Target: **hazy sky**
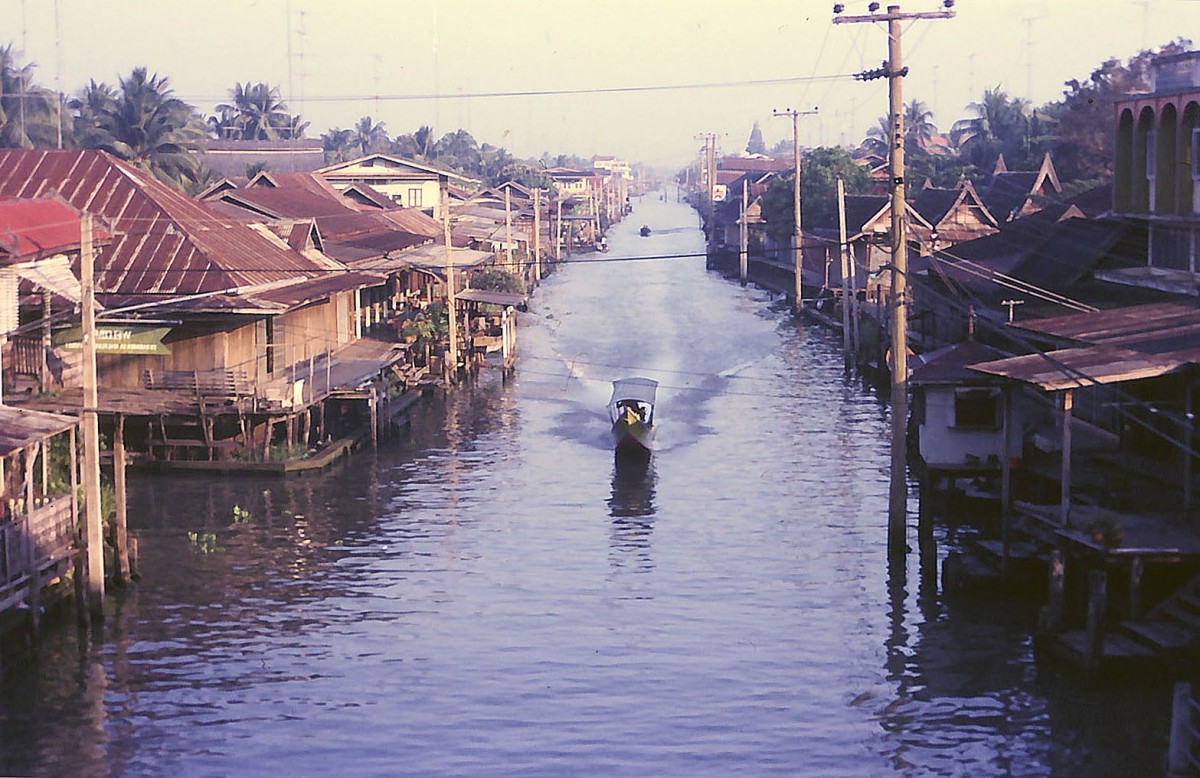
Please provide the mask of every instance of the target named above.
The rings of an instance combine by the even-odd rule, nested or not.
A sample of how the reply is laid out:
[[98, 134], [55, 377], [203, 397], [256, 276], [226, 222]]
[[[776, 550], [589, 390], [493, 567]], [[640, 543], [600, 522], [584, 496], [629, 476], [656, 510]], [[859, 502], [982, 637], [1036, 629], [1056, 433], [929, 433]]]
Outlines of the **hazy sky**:
[[[11, 42], [38, 66], [37, 81], [72, 93], [91, 80], [114, 82], [140, 64], [169, 79], [177, 94], [208, 114], [238, 80], [278, 84], [291, 109], [303, 113], [315, 138], [332, 126], [349, 126], [365, 114], [383, 121], [393, 136], [430, 123], [438, 136], [460, 127], [521, 157], [550, 153], [615, 154], [632, 160], [679, 167], [695, 154], [701, 133], [718, 133], [722, 152], [740, 152], [757, 120], [769, 146], [791, 135], [791, 121], [772, 117], [772, 109], [820, 107], [820, 115], [801, 119], [804, 145], [855, 143], [887, 109], [886, 81], [801, 80], [850, 74], [879, 66], [887, 51], [885, 24], [832, 24], [832, 3], [821, 0], [761, 0], [752, 3], [700, 0], [538, 0], [449, 0], [350, 2], [283, 0], [0, 0], [0, 44]], [[1200, 0], [957, 0], [956, 19], [905, 23], [906, 98], [926, 101], [944, 131], [985, 88], [997, 85], [1038, 105], [1061, 95], [1064, 80], [1085, 77], [1108, 56], [1123, 58], [1181, 35], [1200, 42]], [[912, 0], [900, 4], [903, 11], [939, 11], [941, 0]], [[866, 13], [866, 0], [848, 0], [846, 14]]]

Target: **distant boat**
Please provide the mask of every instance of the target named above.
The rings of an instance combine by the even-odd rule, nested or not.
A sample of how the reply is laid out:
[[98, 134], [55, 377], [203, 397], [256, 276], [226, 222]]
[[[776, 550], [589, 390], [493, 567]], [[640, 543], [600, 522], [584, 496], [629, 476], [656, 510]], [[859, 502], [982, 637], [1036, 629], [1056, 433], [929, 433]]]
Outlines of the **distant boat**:
[[651, 233], [651, 228], [647, 225], [643, 225], [640, 229], [640, 235], [643, 237], [649, 236]]
[[614, 381], [612, 396], [608, 406], [617, 453], [648, 454], [652, 451], [654, 433], [654, 419], [657, 381], [642, 377], [631, 377]]

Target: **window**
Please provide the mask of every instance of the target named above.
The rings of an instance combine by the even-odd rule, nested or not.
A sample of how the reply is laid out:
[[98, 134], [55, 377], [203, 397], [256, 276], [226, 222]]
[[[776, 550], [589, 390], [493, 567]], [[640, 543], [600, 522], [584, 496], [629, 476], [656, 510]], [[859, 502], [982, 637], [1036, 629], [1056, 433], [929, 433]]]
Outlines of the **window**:
[[954, 427], [966, 427], [995, 429], [999, 426], [1000, 416], [999, 389], [959, 388], [955, 390], [955, 416]]
[[408, 207], [415, 207], [419, 208], [423, 206], [422, 193], [422, 189], [418, 188], [410, 188], [408, 191]]

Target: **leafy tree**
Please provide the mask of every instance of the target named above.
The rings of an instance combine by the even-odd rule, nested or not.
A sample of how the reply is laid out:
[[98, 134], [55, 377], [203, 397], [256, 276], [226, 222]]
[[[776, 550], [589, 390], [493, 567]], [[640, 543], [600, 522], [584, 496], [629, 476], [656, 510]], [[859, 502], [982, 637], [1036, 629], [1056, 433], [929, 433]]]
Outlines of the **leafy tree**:
[[807, 152], [802, 160], [801, 177], [802, 222], [806, 229], [822, 224], [836, 224], [836, 179], [842, 177], [847, 195], [868, 192], [871, 183], [868, 171], [856, 162], [845, 149], [838, 147], [818, 147]]
[[1133, 56], [1124, 65], [1117, 57], [1106, 60], [1086, 78], [1066, 81], [1063, 99], [1046, 105], [1038, 112], [1054, 130], [1053, 151], [1055, 165], [1061, 177], [1068, 180], [1105, 179], [1111, 177], [1114, 154], [1112, 103], [1122, 95], [1150, 91], [1150, 63], [1155, 56], [1176, 54], [1192, 50], [1192, 41], [1181, 37], [1162, 46], [1158, 51], [1144, 50]]
[[460, 129], [454, 132], [445, 134], [437, 143], [435, 147], [435, 154], [440, 163], [473, 174], [482, 174], [482, 153], [476, 140], [466, 129]]
[[758, 122], [756, 121], [753, 125], [745, 151], [750, 154], [766, 155], [766, 148], [762, 133]]
[[485, 143], [480, 150], [481, 163], [479, 172], [490, 187], [511, 179], [511, 171], [516, 160], [507, 150], [501, 147], [495, 147]]
[[525, 292], [524, 283], [519, 275], [495, 268], [490, 268], [475, 273], [471, 279], [471, 286], [475, 289], [506, 292], [521, 294]]
[[[856, 194], [868, 191], [871, 182], [868, 172], [854, 161], [847, 151], [839, 147], [819, 147], [809, 150], [802, 158], [801, 176], [802, 219], [805, 230], [836, 224], [836, 179], [840, 176], [844, 181], [846, 194]], [[776, 241], [785, 243], [794, 231], [793, 175], [773, 177], [762, 200], [761, 206], [768, 233]]]
[[0, 146], [14, 148], [51, 147], [57, 145], [59, 104], [54, 92], [36, 85], [33, 80], [34, 65], [30, 63], [19, 64], [13, 44], [0, 48]]
[[145, 67], [138, 67], [120, 81], [109, 103], [105, 95], [106, 86], [93, 84], [72, 101], [77, 118], [92, 123], [86, 135], [76, 140], [81, 147], [104, 150], [147, 170], [163, 180], [181, 188], [196, 181], [199, 173], [197, 158], [191, 152], [199, 149], [204, 133], [203, 123], [193, 107], [173, 95], [167, 78], [149, 74]]

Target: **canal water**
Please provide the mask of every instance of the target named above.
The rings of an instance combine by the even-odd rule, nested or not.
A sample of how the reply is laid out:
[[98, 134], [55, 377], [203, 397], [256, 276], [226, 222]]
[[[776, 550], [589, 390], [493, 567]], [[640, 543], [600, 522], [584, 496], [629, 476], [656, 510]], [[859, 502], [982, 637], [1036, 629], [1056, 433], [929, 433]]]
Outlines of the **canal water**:
[[[359, 452], [322, 475], [281, 480], [144, 476], [131, 479], [131, 524], [140, 540], [142, 582], [109, 600], [107, 621], [90, 634], [63, 623], [47, 631], [34, 657], [6, 666], [0, 697], [0, 774], [71, 776], [251, 775], [596, 776], [1160, 775], [1170, 695], [1162, 688], [1087, 690], [1065, 677], [1036, 669], [1028, 636], [1032, 607], [984, 600], [944, 602], [916, 554], [890, 568], [885, 550], [889, 427], [886, 403], [844, 370], [834, 337], [795, 322], [769, 294], [706, 271], [701, 233], [691, 209], [652, 193], [610, 234], [611, 252], [578, 256], [541, 286], [521, 322], [520, 362], [507, 383], [494, 373], [420, 408], [409, 434], [374, 451]], [[658, 450], [645, 468], [614, 463], [605, 408], [612, 380], [633, 374], [659, 379]], [[957, 534], [937, 530], [943, 554]]]

